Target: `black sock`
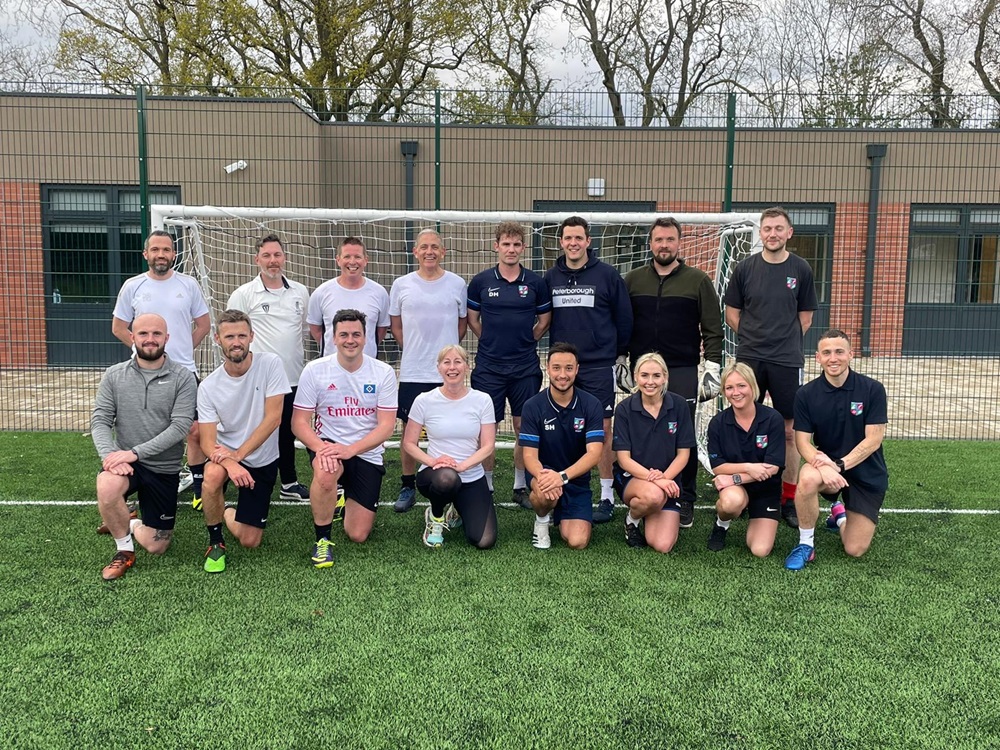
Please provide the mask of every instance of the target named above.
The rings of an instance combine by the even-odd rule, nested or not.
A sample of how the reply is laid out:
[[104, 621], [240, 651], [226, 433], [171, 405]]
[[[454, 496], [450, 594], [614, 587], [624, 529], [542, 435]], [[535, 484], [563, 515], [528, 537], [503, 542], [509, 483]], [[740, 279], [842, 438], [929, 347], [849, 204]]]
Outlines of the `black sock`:
[[223, 528], [223, 523], [207, 526], [208, 534], [209, 532], [209, 544], [212, 545], [220, 544], [224, 545]]
[[401, 475], [401, 487], [406, 488], [415, 489], [415, 474], [409, 474], [405, 475]]
[[195, 497], [201, 497], [204, 468], [204, 463], [198, 464], [190, 464], [189, 462], [188, 467], [192, 475], [192, 492]]
[[324, 538], [329, 539], [331, 534], [332, 527], [332, 523], [322, 525], [314, 524], [315, 532], [317, 541]]

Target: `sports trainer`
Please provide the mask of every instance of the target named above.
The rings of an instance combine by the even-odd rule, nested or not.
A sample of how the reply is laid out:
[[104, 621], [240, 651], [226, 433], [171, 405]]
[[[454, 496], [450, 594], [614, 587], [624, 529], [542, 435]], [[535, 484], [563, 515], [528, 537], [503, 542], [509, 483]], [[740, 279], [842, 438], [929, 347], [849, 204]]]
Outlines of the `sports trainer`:
[[[444, 346], [461, 343], [467, 329], [467, 288], [463, 278], [441, 267], [446, 251], [440, 236], [434, 229], [423, 229], [417, 236], [413, 251], [418, 269], [395, 280], [390, 289], [390, 329], [400, 349], [398, 416], [405, 428], [410, 408], [416, 396], [440, 386], [442, 381], [437, 369], [437, 355]], [[406, 512], [412, 508], [416, 500], [415, 489], [416, 460], [410, 455], [401, 451], [401, 489], [394, 507], [395, 512]]]
[[[498, 264], [474, 276], [468, 287], [468, 326], [479, 339], [475, 368], [471, 376], [472, 387], [491, 396], [497, 424], [504, 419], [506, 402], [510, 403], [514, 433], [519, 434], [523, 404], [541, 390], [542, 376], [537, 351], [537, 342], [550, 326], [552, 308], [550, 291], [543, 278], [520, 263], [525, 247], [523, 227], [515, 222], [503, 222], [496, 227], [494, 249], [498, 256]], [[520, 442], [516, 440], [513, 455], [514, 469], [513, 502], [527, 509], [531, 509]], [[494, 452], [483, 463], [489, 488], [493, 491]]]
[[[633, 328], [628, 348], [632, 372], [640, 356], [654, 351], [662, 357], [669, 371], [669, 389], [687, 401], [693, 424], [697, 402], [718, 397], [724, 337], [721, 308], [713, 282], [702, 270], [685, 264], [681, 256], [681, 225], [673, 217], [662, 217], [654, 221], [649, 231], [651, 258], [647, 264], [628, 273], [625, 278], [634, 320], [639, 322]], [[692, 527], [697, 491], [698, 450], [692, 450], [680, 478], [680, 528]], [[699, 377], [699, 366], [704, 351], [704, 360]]]
[[[222, 573], [226, 566], [223, 522], [244, 548], [259, 547], [266, 526], [272, 493], [278, 475], [279, 453], [279, 430], [284, 402], [291, 389], [280, 357], [272, 352], [252, 352], [255, 336], [250, 317], [241, 310], [231, 309], [223, 312], [217, 320], [215, 339], [225, 361], [200, 384], [198, 391], [199, 426], [203, 451], [209, 459], [205, 466], [202, 500], [209, 541], [204, 563], [205, 572]], [[231, 480], [239, 488], [236, 508], [224, 508], [224, 491]]]
[[[112, 333], [129, 348], [133, 346], [128, 327], [139, 314], [154, 313], [163, 316], [169, 330], [168, 353], [172, 360], [197, 375], [194, 352], [210, 330], [209, 309], [199, 286], [192, 277], [172, 270], [177, 255], [173, 240], [167, 232], [156, 229], [145, 239], [143, 253], [148, 265], [148, 271], [127, 280], [120, 289], [113, 312]], [[187, 439], [187, 462], [192, 476], [193, 506], [197, 511], [201, 509], [201, 483], [205, 458], [200, 449], [196, 414]]]
[[802, 382], [803, 352], [803, 337], [810, 328], [817, 303], [812, 270], [806, 261], [788, 251], [787, 243], [794, 233], [789, 215], [782, 207], [774, 207], [762, 211], [760, 231], [763, 251], [739, 262], [724, 294], [726, 324], [738, 334], [737, 359], [753, 368], [762, 399], [769, 393], [773, 405], [785, 421], [786, 462], [783, 474], [782, 515], [790, 526], [797, 527], [794, 500], [800, 461], [792, 432], [795, 396]]
[[298, 482], [295, 460], [295, 446], [291, 426], [294, 398], [299, 377], [304, 366], [304, 338], [307, 330], [306, 313], [310, 295], [304, 285], [285, 277], [286, 252], [279, 236], [269, 235], [257, 241], [255, 260], [260, 272], [255, 279], [237, 288], [229, 298], [227, 308], [248, 313], [253, 329], [251, 351], [255, 353], [267, 352], [277, 355], [283, 364], [291, 390], [284, 398], [280, 424], [277, 438], [279, 450], [280, 498], [288, 500], [308, 500], [308, 489]]
[[562, 537], [571, 548], [584, 549], [591, 538], [593, 511], [590, 486], [591, 470], [599, 464], [603, 450], [605, 421], [601, 403], [592, 395], [575, 387], [579, 365], [576, 346], [558, 341], [550, 347], [547, 360], [548, 388], [527, 401], [522, 412], [522, 428], [519, 438], [523, 448], [526, 471], [530, 477], [530, 499], [536, 514], [532, 543], [535, 548], [548, 549], [551, 545], [549, 523], [554, 520]]
[[389, 295], [383, 286], [364, 275], [368, 262], [367, 250], [362, 238], [350, 236], [345, 238], [340, 245], [336, 260], [340, 272], [338, 276], [322, 283], [314, 291], [309, 299], [307, 320], [311, 336], [321, 348], [322, 355], [332, 355], [335, 350], [332, 320], [340, 309], [353, 309], [365, 313], [369, 331], [366, 339], [365, 355], [377, 359], [378, 349], [389, 328]]
[[590, 230], [588, 222], [579, 216], [570, 216], [559, 227], [559, 241], [563, 254], [546, 274], [545, 279], [551, 291], [553, 307], [549, 341], [573, 344], [579, 353], [579, 371], [576, 377], [576, 387], [589, 393], [599, 400], [603, 408], [605, 442], [599, 469], [601, 483], [600, 502], [592, 517], [596, 524], [612, 520], [614, 504], [612, 480], [611, 422], [615, 405], [614, 364], [618, 356], [626, 354], [633, 329], [633, 315], [628, 293], [623, 280], [615, 268], [603, 262], [590, 250]]
[[316, 568], [325, 568], [333, 565], [330, 537], [339, 483], [345, 495], [344, 530], [350, 540], [363, 543], [372, 531], [385, 471], [383, 463], [384, 442], [393, 433], [397, 404], [397, 383], [392, 367], [365, 354], [366, 320], [360, 310], [338, 310], [332, 321], [336, 352], [308, 363], [301, 376], [294, 406], [293, 431], [312, 453], [314, 474], [310, 495], [316, 540], [311, 560]]
[[800, 389], [796, 398], [794, 427], [797, 447], [805, 462], [801, 469], [795, 501], [799, 519], [799, 543], [786, 558], [786, 569], [799, 570], [815, 558], [814, 532], [819, 513], [818, 493], [833, 504], [826, 525], [829, 530], [839, 532], [845, 552], [852, 557], [863, 556], [870, 547], [888, 486], [888, 473], [882, 449], [888, 419], [886, 392], [881, 383], [849, 368], [853, 353], [848, 335], [837, 328], [822, 333], [815, 357], [823, 373]]
[[[130, 334], [136, 352], [130, 360], [109, 367], [101, 379], [91, 418], [91, 435], [103, 465], [96, 482], [97, 501], [103, 524], [96, 530], [101, 534], [110, 534], [115, 539], [116, 553], [101, 573], [105, 580], [120, 579], [135, 562], [134, 540], [152, 554], [163, 554], [171, 543], [175, 521], [179, 479], [185, 439], [194, 417], [196, 398], [196, 379], [188, 369], [168, 357], [165, 351], [169, 338], [166, 321], [159, 314], [139, 314], [132, 322]], [[126, 506], [126, 497], [136, 493], [142, 520]]]

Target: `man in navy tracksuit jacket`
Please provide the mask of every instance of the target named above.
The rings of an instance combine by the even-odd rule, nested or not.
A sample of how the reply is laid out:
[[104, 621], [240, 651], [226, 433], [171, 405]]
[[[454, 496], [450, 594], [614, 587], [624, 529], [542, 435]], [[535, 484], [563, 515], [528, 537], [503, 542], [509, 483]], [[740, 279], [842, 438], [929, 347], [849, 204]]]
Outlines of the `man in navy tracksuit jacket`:
[[632, 332], [633, 316], [629, 296], [622, 277], [614, 267], [601, 261], [589, 251], [590, 239], [589, 225], [582, 217], [572, 216], [561, 222], [559, 240], [563, 254], [546, 274], [545, 279], [552, 293], [552, 320], [549, 332], [549, 343], [564, 342], [574, 344], [579, 352], [579, 369], [575, 386], [598, 398], [603, 408], [605, 437], [604, 451], [599, 467], [601, 482], [601, 502], [594, 514], [595, 523], [610, 521], [613, 512], [611, 431], [611, 420], [615, 408], [614, 365], [617, 356], [627, 352]]

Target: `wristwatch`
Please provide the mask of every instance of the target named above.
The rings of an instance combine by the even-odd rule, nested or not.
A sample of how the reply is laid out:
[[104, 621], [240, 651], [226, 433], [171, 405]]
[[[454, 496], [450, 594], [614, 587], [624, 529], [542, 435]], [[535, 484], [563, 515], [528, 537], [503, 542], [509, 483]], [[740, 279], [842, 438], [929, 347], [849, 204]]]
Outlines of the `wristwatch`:
[[742, 484], [742, 480], [741, 475], [737, 473], [737, 474], [732, 475], [732, 480], [734, 485], [740, 485]]
[[845, 471], [845, 465], [843, 460], [838, 458], [834, 460], [834, 462], [839, 471], [842, 473]]
[[569, 480], [570, 481], [568, 476], [566, 472], [562, 471], [561, 473], [560, 471], [560, 476], [564, 485], [568, 484]]

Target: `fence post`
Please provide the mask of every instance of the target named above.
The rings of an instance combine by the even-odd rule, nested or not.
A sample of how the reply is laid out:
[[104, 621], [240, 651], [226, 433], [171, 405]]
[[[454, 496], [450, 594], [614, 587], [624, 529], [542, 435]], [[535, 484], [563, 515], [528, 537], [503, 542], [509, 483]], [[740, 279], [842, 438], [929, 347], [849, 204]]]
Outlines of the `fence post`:
[[736, 111], [736, 97], [735, 92], [728, 92], [727, 97], [726, 136], [726, 165], [723, 212], [730, 212], [732, 208], [734, 167]]
[[143, 240], [150, 234], [150, 217], [148, 171], [148, 153], [146, 119], [146, 93], [144, 85], [137, 85], [136, 90], [138, 149], [138, 169], [141, 236]]
[[441, 104], [440, 89], [435, 89], [435, 128], [434, 132], [435, 146], [435, 171], [434, 206], [435, 210], [441, 210]]
[[880, 188], [882, 161], [887, 152], [887, 144], [868, 144], [866, 148], [866, 157], [870, 161], [867, 229], [866, 238], [861, 339], [861, 357], [868, 357], [872, 355], [871, 341], [874, 271], [876, 248], [876, 236], [880, 197]]

